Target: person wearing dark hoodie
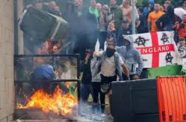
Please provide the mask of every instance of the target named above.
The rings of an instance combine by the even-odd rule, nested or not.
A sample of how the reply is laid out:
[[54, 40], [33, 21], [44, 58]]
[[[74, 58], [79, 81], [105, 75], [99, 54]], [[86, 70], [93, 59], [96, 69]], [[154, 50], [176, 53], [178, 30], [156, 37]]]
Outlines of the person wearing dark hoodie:
[[167, 8], [166, 13], [162, 16], [156, 21], [156, 25], [158, 29], [158, 31], [170, 31], [174, 30], [174, 29], [176, 22], [181, 22], [181, 20], [177, 17], [176, 17], [174, 13], [174, 9], [170, 4]]
[[[133, 38], [131, 36], [127, 35], [123, 36], [124, 38], [124, 46], [117, 47], [116, 49], [118, 53], [123, 57], [121, 58], [124, 58], [126, 64], [129, 70], [130, 78], [131, 80], [135, 80], [139, 79], [143, 69], [144, 64], [143, 63], [142, 57], [138, 50], [137, 49], [133, 47]], [[124, 74], [123, 78], [124, 77], [123, 79], [128, 79]]]
[[90, 62], [92, 58], [92, 55], [93, 51], [89, 49], [87, 49], [86, 52], [85, 56], [86, 54], [83, 64], [83, 68], [82, 66], [83, 73], [81, 81], [81, 86], [80, 90], [81, 98], [82, 102], [86, 103], [88, 102], [88, 98], [91, 93], [92, 93], [91, 90], [92, 89], [91, 86], [91, 78], [92, 80], [91, 71]]

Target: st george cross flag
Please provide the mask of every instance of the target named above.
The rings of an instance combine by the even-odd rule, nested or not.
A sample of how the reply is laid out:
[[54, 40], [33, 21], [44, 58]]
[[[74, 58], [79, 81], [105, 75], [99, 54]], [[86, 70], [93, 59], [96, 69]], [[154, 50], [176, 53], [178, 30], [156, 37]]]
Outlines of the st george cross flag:
[[131, 35], [133, 39], [134, 45], [141, 53], [143, 58], [145, 68], [154, 68], [169, 65], [176, 63], [176, 49], [177, 51], [176, 45], [174, 41], [174, 33], [169, 31], [166, 31], [162, 32], [156, 32], [140, 34]]

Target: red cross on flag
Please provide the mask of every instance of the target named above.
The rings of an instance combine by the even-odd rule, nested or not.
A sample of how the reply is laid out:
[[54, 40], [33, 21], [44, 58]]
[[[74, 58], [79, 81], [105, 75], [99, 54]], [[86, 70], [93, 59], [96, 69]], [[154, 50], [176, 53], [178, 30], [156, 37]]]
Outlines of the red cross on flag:
[[135, 47], [141, 52], [143, 59], [144, 63], [144, 67], [147, 68], [152, 68], [164, 66], [169, 65], [176, 63], [176, 45], [174, 41], [174, 33], [169, 31], [170, 32], [167, 31], [163, 32], [156, 32], [141, 34], [132, 35], [134, 43], [134, 47]]

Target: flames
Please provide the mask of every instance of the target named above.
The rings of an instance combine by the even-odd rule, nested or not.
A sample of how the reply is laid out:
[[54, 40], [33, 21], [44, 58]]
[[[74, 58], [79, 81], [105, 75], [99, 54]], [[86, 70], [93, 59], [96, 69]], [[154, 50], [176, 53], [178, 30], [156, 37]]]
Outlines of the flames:
[[53, 112], [57, 114], [58, 115], [68, 115], [73, 113], [73, 110], [77, 104], [77, 98], [71, 94], [69, 93], [64, 94], [62, 90], [61, 90], [59, 86], [58, 85], [55, 89], [53, 94], [51, 95], [47, 93], [42, 89], [38, 90], [35, 92], [33, 94], [28, 100], [26, 104], [26, 105], [21, 104], [17, 104], [17, 108], [20, 109], [39, 109], [46, 113]]

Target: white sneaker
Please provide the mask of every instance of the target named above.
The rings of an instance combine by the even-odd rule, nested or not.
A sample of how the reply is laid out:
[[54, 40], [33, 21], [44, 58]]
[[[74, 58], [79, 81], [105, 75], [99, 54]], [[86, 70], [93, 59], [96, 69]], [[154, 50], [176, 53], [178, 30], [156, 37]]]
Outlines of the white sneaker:
[[102, 113], [101, 116], [102, 117], [106, 117], [106, 114]]

